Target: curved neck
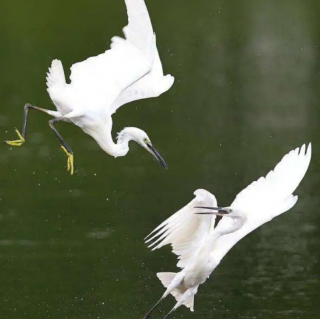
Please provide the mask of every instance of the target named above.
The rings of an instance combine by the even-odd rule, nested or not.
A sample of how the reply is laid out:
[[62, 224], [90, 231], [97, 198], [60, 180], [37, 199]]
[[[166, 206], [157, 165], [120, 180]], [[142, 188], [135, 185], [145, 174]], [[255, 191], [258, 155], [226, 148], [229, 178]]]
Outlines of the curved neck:
[[[222, 223], [220, 222], [216, 228], [212, 228], [209, 233], [205, 240], [203, 242], [201, 248], [198, 253], [197, 260], [206, 260], [206, 258], [210, 260], [211, 253], [215, 242], [220, 237], [227, 234], [232, 233], [240, 229], [246, 221], [245, 218], [239, 217], [237, 218], [233, 218], [227, 223], [220, 224]], [[228, 218], [229, 220], [229, 217], [225, 217], [223, 218]]]
[[221, 224], [220, 225], [221, 221], [215, 229], [213, 229], [209, 235], [207, 240], [209, 241], [208, 246], [212, 246], [217, 239], [222, 236], [225, 235], [235, 232], [241, 228], [244, 224], [246, 222], [246, 218], [241, 216], [236, 218], [224, 217], [225, 218], [230, 218], [231, 222]]
[[128, 153], [129, 149], [129, 141], [134, 139], [128, 134], [121, 134], [123, 131], [120, 132], [118, 136], [117, 143], [114, 143], [111, 133], [111, 129], [104, 125], [98, 129], [92, 130], [89, 133], [96, 141], [103, 150], [110, 155], [116, 157], [124, 156]]
[[219, 254], [217, 256], [214, 246], [215, 242], [222, 236], [235, 232], [241, 228], [244, 224], [246, 222], [246, 218], [241, 216], [236, 218], [224, 217], [225, 218], [230, 218], [231, 222], [221, 224], [221, 221], [216, 228], [212, 228], [206, 239], [203, 243], [201, 249], [200, 248], [196, 259], [197, 261], [202, 260], [202, 261], [207, 260], [209, 266], [212, 272], [216, 268], [220, 261]]

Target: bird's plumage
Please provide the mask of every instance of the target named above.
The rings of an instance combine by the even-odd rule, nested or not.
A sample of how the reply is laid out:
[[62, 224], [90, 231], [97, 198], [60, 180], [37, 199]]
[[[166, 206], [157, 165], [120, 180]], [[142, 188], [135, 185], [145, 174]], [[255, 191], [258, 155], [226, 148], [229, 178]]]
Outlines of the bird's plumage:
[[150, 19], [144, 0], [125, 0], [129, 23], [123, 30], [125, 38], [117, 37], [112, 38], [111, 48], [103, 53], [72, 65], [70, 79], [72, 83], [66, 84], [65, 78], [61, 62], [57, 60], [53, 61], [47, 77], [47, 83], [49, 95], [59, 111], [64, 115], [76, 109], [83, 109], [84, 113], [93, 111], [106, 113], [111, 116], [120, 106], [135, 100], [158, 96], [169, 89], [173, 85], [174, 78], [169, 75], [164, 77], [161, 63], [155, 41], [155, 37]]
[[87, 91], [89, 89], [93, 90], [95, 95], [100, 93], [104, 99], [110, 95], [107, 100], [114, 100], [122, 91], [147, 73], [151, 70], [156, 48], [155, 38], [152, 26], [144, 0], [125, 0], [129, 24], [123, 28], [124, 38], [116, 37], [112, 38], [111, 48], [105, 52], [97, 56], [88, 58], [84, 61], [76, 63], [72, 65], [70, 79], [73, 87]]
[[[310, 142], [306, 150], [305, 144], [300, 148], [293, 150], [283, 157], [273, 170], [268, 173], [266, 177], [262, 177], [248, 186], [239, 193], [231, 205], [231, 208], [242, 210], [246, 215], [247, 221], [243, 227], [237, 231], [223, 236], [217, 239], [212, 248], [212, 256], [217, 264], [236, 243], [252, 231], [292, 208], [296, 203], [299, 197], [292, 195], [304, 177], [310, 164], [312, 150]], [[220, 222], [221, 227], [226, 227], [231, 223], [230, 219], [224, 217]]]
[[215, 196], [203, 189], [199, 189], [194, 192], [195, 198], [184, 207], [170, 217], [161, 224], [147, 236], [147, 243], [152, 242], [149, 247], [153, 247], [153, 250], [158, 249], [168, 244], [172, 244], [173, 253], [179, 256], [178, 267], [183, 268], [193, 259], [198, 249], [209, 232], [214, 227], [215, 215], [198, 215], [194, 213], [203, 210], [199, 209], [195, 209], [196, 206], [217, 206], [217, 202]]
[[112, 104], [110, 108], [110, 113], [112, 114], [116, 112], [118, 108], [124, 105], [133, 101], [144, 99], [157, 97], [163, 93], [170, 89], [174, 82], [174, 77], [169, 74], [164, 76], [161, 62], [157, 48], [156, 50], [152, 68], [150, 72], [127, 88], [120, 94]]
[[54, 87], [55, 86], [61, 87], [63, 88], [66, 84], [65, 74], [64, 73], [63, 66], [60, 60], [55, 59], [56, 60], [53, 60], [50, 69], [49, 67], [49, 71], [47, 74], [47, 88], [49, 89]]

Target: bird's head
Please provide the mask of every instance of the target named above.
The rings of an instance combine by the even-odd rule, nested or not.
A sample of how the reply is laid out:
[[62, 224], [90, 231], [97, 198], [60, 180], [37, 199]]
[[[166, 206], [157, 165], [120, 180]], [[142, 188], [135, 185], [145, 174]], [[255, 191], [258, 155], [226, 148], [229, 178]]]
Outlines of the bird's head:
[[125, 139], [129, 140], [133, 140], [139, 144], [155, 157], [163, 167], [167, 169], [169, 167], [168, 166], [165, 161], [159, 153], [155, 148], [151, 142], [146, 132], [138, 128], [132, 127], [125, 127], [118, 135], [118, 143]]
[[[223, 217], [223, 220], [222, 223], [218, 223], [215, 227], [216, 233], [218, 233], [220, 236], [235, 232], [236, 231], [243, 227], [247, 220], [246, 215], [240, 210], [236, 209], [232, 207], [222, 207], [224, 208], [216, 207], [212, 207], [200, 206], [202, 207], [197, 207], [195, 208], [200, 208], [206, 210], [212, 210], [208, 212], [200, 212], [195, 214], [214, 215]], [[229, 221], [225, 220], [227, 217], [232, 219], [231, 224]], [[227, 221], [225, 224], [223, 221]]]
[[199, 208], [207, 210], [212, 210], [207, 212], [200, 212], [195, 214], [201, 214], [205, 215], [209, 214], [219, 216], [225, 217], [229, 217], [234, 219], [238, 219], [238, 218], [242, 219], [246, 219], [246, 217], [244, 213], [242, 211], [235, 208], [227, 207], [207, 207], [201, 206], [195, 208]]

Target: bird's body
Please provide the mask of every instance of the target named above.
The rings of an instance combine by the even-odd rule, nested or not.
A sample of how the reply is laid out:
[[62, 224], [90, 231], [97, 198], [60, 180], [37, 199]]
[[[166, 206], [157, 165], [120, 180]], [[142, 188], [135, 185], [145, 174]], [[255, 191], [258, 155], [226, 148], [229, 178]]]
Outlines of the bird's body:
[[[176, 298], [177, 302], [175, 306], [168, 315], [183, 304], [193, 312], [194, 298], [200, 284], [204, 283], [230, 249], [240, 240], [252, 231], [293, 207], [298, 199], [293, 193], [303, 178], [308, 168], [311, 157], [311, 143], [307, 150], [304, 145], [289, 153], [282, 159], [275, 169], [251, 184], [237, 195], [230, 207], [222, 208], [217, 208], [217, 202], [214, 196], [206, 190], [200, 189], [195, 192], [196, 197], [188, 204], [157, 227], [147, 238], [147, 243], [153, 242], [149, 247], [157, 249], [170, 244], [174, 253], [178, 256], [179, 260], [177, 266], [183, 270], [177, 273], [157, 273], [158, 278], [167, 289], [159, 301], [145, 317], [147, 318], [160, 301], [171, 293]], [[216, 215], [223, 217], [217, 224]], [[203, 212], [209, 208], [214, 212]]]
[[[152, 249], [158, 249], [172, 240], [173, 252], [179, 256], [178, 267], [183, 269], [177, 273], [158, 273], [157, 275], [161, 282], [167, 289], [162, 298], [166, 297], [170, 293], [176, 298], [177, 304], [174, 309], [183, 304], [193, 312], [194, 297], [200, 284], [204, 283], [219, 263], [215, 258], [212, 247], [215, 242], [219, 237], [235, 231], [241, 228], [245, 222], [245, 217], [239, 218], [234, 218], [227, 227], [215, 226], [215, 215], [202, 216], [194, 214], [204, 209], [197, 209], [197, 206], [217, 206], [217, 202], [215, 196], [202, 188], [195, 191], [196, 198], [178, 212], [172, 216], [162, 224], [155, 230], [156, 234], [146, 241], [150, 242], [157, 237], [159, 238], [151, 244], [150, 247], [157, 245]], [[182, 229], [176, 225], [181, 222], [180, 218], [184, 219]], [[173, 228], [173, 232], [169, 231]]]
[[[54, 117], [56, 121], [71, 122], [78, 126], [86, 133], [93, 137], [104, 151], [113, 157], [125, 156], [129, 149], [129, 141], [134, 140], [145, 148], [151, 153], [165, 166], [165, 162], [158, 153], [153, 151], [151, 142], [146, 133], [140, 129], [134, 128], [127, 128], [119, 134], [125, 138], [118, 139], [117, 144], [112, 139], [112, 115], [123, 105], [136, 100], [154, 97], [158, 96], [166, 91], [173, 85], [174, 79], [171, 75], [164, 76], [161, 62], [156, 45], [156, 41], [149, 15], [144, 0], [125, 0], [129, 23], [123, 30], [125, 38], [113, 37], [110, 49], [99, 55], [74, 64], [71, 68], [70, 83], [67, 83], [61, 61], [54, 59], [47, 75], [47, 90], [51, 99], [56, 107], [57, 111], [44, 110], [30, 105], [28, 107], [42, 111]], [[8, 144], [19, 146], [24, 142], [25, 136], [25, 127], [18, 141], [8, 141]], [[70, 147], [64, 142], [59, 133], [54, 129], [66, 152], [72, 154]]]

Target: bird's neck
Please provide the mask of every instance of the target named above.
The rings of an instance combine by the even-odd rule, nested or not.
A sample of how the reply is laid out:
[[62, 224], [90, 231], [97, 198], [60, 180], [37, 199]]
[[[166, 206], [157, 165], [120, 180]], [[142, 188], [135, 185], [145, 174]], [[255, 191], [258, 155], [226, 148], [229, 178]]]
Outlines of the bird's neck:
[[130, 140], [134, 140], [133, 139], [131, 135], [120, 132], [118, 135], [117, 143], [114, 143], [113, 138], [112, 140], [111, 130], [105, 126], [102, 127], [98, 129], [100, 130], [95, 130], [94, 132], [90, 132], [90, 134], [97, 142], [102, 149], [107, 153], [112, 156], [117, 157], [125, 156], [128, 153], [129, 149], [129, 144]]
[[[239, 217], [237, 218], [233, 218], [227, 223], [221, 224], [220, 225], [221, 221], [215, 229], [213, 229], [209, 235], [207, 240], [209, 241], [208, 246], [212, 246], [217, 239], [222, 236], [225, 235], [235, 232], [241, 228], [247, 220], [243, 217]], [[223, 218], [227, 218], [229, 217], [225, 217]]]
[[206, 238], [203, 242], [194, 261], [195, 265], [200, 261], [207, 271], [206, 275], [209, 276], [212, 271], [220, 264], [221, 257], [216, 249], [215, 251], [215, 243], [221, 236], [229, 234], [234, 232], [240, 229], [245, 223], [246, 219], [241, 217], [242, 218], [238, 218], [232, 219], [232, 222], [228, 223], [221, 224], [220, 225], [221, 221], [216, 228], [212, 228]]
[[[220, 234], [220, 236], [229, 234], [234, 232], [238, 230], [243, 226], [246, 221], [246, 218], [243, 216], [238, 216], [240, 217], [233, 218], [227, 223], [221, 224], [221, 227], [218, 226], [220, 225], [219, 223], [215, 230]], [[228, 217], [226, 217], [224, 218], [228, 218]], [[230, 219], [230, 216], [229, 218]]]
[[234, 232], [238, 230], [242, 227], [245, 222], [245, 219], [239, 218], [235, 218], [229, 223], [221, 224], [220, 225], [221, 221], [216, 228], [212, 229], [204, 242], [203, 241], [202, 247], [199, 251], [197, 258], [197, 260], [207, 260], [210, 269], [212, 270], [219, 264], [220, 260], [215, 251], [214, 247], [215, 243], [221, 236], [229, 234]]
[[206, 246], [210, 252], [212, 249], [212, 247], [217, 239], [223, 235], [223, 234], [215, 230], [212, 230], [212, 231], [209, 235], [206, 241]]
[[204, 267], [207, 267], [210, 262], [211, 255], [212, 249], [213, 251], [213, 246], [216, 240], [221, 236], [223, 236], [221, 234], [213, 229], [209, 234], [205, 240], [203, 242], [200, 249], [199, 250], [195, 259], [194, 258], [194, 263], [197, 264], [198, 264], [199, 261], [202, 261]]

